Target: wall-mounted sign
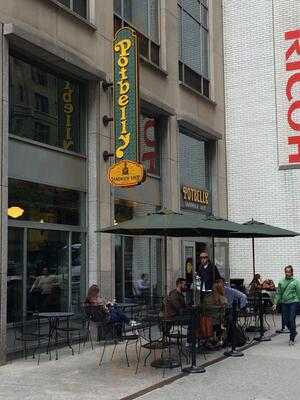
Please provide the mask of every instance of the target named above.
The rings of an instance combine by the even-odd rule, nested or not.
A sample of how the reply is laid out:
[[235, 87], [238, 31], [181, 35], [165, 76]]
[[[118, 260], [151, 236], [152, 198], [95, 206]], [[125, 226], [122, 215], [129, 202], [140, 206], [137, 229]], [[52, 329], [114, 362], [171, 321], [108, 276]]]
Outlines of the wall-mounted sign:
[[[274, 81], [275, 85], [274, 96], [276, 96], [275, 102], [276, 122], [276, 136], [278, 144], [278, 163], [281, 168], [300, 167], [300, 94], [299, 90], [300, 76], [300, 28], [299, 19], [300, 5], [298, 0], [290, 0], [287, 13], [286, 2], [277, 0], [273, 2], [274, 24], [273, 28], [274, 36]], [[273, 123], [273, 119], [269, 124], [268, 129]], [[268, 156], [266, 147], [266, 157]]]
[[145, 171], [143, 165], [133, 161], [127, 160], [123, 160], [116, 164], [112, 165], [108, 172], [108, 179], [111, 184], [115, 186], [122, 187], [130, 187], [135, 186], [141, 183], [145, 180], [146, 174], [145, 176]]
[[181, 208], [190, 210], [206, 212], [211, 212], [211, 196], [209, 191], [198, 188], [191, 187], [184, 184], [181, 188]]
[[138, 164], [139, 158], [139, 85], [138, 62], [138, 45], [136, 32], [130, 28], [126, 27], [121, 29], [116, 33], [113, 45], [114, 61], [114, 123], [115, 145], [115, 158], [118, 162], [109, 168], [108, 174], [108, 178], [111, 184], [116, 186], [129, 187], [137, 185], [143, 182], [145, 175], [143, 165]]
[[135, 31], [127, 27], [119, 30], [116, 34], [113, 45], [114, 59], [114, 121], [115, 143], [115, 154], [117, 161], [122, 159], [138, 161], [138, 145], [139, 123], [139, 92], [138, 69], [138, 58], [137, 37]]

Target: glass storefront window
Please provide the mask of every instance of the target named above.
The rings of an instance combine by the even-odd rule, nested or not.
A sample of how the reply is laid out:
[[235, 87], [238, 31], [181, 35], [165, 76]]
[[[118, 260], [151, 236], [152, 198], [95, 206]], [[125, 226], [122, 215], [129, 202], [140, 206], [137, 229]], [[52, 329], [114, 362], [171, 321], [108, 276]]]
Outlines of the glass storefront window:
[[140, 129], [141, 127], [140, 140], [141, 162], [142, 162], [148, 174], [154, 175], [160, 177], [160, 145], [159, 124], [158, 119], [153, 117], [149, 117], [141, 113], [140, 120]]
[[85, 234], [78, 232], [72, 232], [71, 258], [71, 307], [73, 312], [81, 312], [81, 305], [84, 301], [86, 293], [86, 280], [85, 257]]
[[[71, 225], [79, 225], [83, 223], [82, 208], [83, 198], [84, 194], [80, 192], [71, 190], [58, 188], [50, 186], [24, 181], [12, 179], [9, 179], [8, 208], [17, 207], [24, 212], [17, 218], [20, 220], [33, 221], [38, 222]], [[10, 218], [10, 212], [8, 212]]]
[[7, 287], [7, 321], [8, 323], [21, 321], [23, 313], [23, 271], [24, 267], [23, 262], [23, 229], [15, 228], [10, 228], [8, 231], [8, 254]]
[[[8, 261], [7, 306], [7, 320], [8, 324], [22, 321], [23, 316], [31, 316], [34, 311], [46, 312], [63, 311], [71, 311], [75, 313], [79, 313], [86, 294], [86, 272], [85, 233], [77, 232], [37, 229], [8, 227]], [[22, 243], [26, 244], [26, 252]]]
[[85, 151], [84, 145], [83, 112], [83, 88], [81, 84], [71, 79], [66, 78], [23, 60], [12, 56], [10, 56], [10, 134], [30, 139], [35, 141], [62, 148], [66, 150], [82, 153]]
[[27, 256], [27, 311], [53, 312], [58, 311], [67, 311], [69, 302], [69, 257], [68, 232], [28, 229]]
[[[162, 296], [163, 285], [162, 280], [162, 241], [160, 238], [121, 236], [115, 235], [115, 289], [117, 301], [124, 301], [131, 298], [143, 302]], [[128, 220], [137, 215], [144, 214], [148, 211], [156, 212], [156, 207], [150, 205], [131, 203], [121, 200], [117, 200], [115, 206], [115, 218], [116, 222]]]

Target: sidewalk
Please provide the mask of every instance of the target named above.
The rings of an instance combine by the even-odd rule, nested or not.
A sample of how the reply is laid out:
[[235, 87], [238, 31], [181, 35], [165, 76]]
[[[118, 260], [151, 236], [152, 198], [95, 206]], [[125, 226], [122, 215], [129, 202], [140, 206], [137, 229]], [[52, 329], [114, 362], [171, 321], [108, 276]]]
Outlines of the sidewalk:
[[288, 346], [289, 335], [283, 334], [273, 338], [271, 342], [264, 342], [249, 349], [244, 352], [245, 356], [241, 358], [231, 358], [220, 362], [207, 368], [205, 374], [197, 375], [189, 375], [171, 384], [149, 393], [139, 398], [139, 400], [163, 400], [167, 399], [178, 400], [182, 400], [182, 392], [185, 400], [296, 400], [300, 398], [300, 338], [297, 337], [295, 346]]
[[[146, 368], [143, 364], [147, 351], [143, 350], [140, 366], [137, 374], [135, 374], [136, 356], [134, 343], [128, 346], [129, 359], [131, 366], [127, 367], [124, 350], [124, 344], [118, 344], [113, 361], [109, 360], [112, 353], [112, 346], [107, 347], [103, 364], [98, 367], [102, 346], [97, 346], [93, 351], [88, 343], [86, 348], [82, 350], [80, 356], [76, 352], [79, 348], [74, 345], [75, 355], [72, 356], [69, 347], [59, 350], [59, 359], [49, 361], [49, 357], [44, 352], [41, 356], [40, 366], [30, 357], [26, 359], [15, 360], [0, 368], [0, 399], [11, 400], [21, 399], [26, 400], [67, 400], [100, 400], [109, 400], [120, 399], [161, 383], [180, 374], [180, 368], [165, 371], [165, 377], [162, 369], [154, 369], [149, 365], [153, 358], [149, 358]], [[224, 350], [206, 354], [207, 360], [204, 360], [203, 355], [198, 356], [197, 364], [215, 360], [221, 357]], [[223, 362], [219, 365], [222, 365], [220, 374], [226, 375], [228, 371], [227, 367], [233, 363], [229, 359], [225, 367]], [[197, 380], [208, 379], [209, 373], [193, 378]], [[256, 347], [261, 350], [262, 344]], [[283, 335], [285, 340], [287, 340], [287, 335]], [[157, 359], [160, 353], [156, 352]]]

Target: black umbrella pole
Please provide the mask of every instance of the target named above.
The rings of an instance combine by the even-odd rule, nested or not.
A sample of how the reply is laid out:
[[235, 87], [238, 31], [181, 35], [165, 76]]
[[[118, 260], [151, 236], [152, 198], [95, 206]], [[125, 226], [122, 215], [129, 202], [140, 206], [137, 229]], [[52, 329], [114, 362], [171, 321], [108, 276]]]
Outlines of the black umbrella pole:
[[206, 372], [205, 368], [201, 365], [197, 366], [196, 363], [196, 335], [197, 323], [199, 315], [196, 311], [199, 311], [199, 307], [193, 307], [192, 314], [192, 321], [191, 325], [192, 333], [192, 338], [191, 359], [191, 366], [185, 368], [181, 371], [188, 373], [202, 373]]
[[167, 296], [167, 287], [168, 289], [167, 280], [168, 276], [167, 265], [167, 234], [165, 234], [164, 237], [164, 268], [165, 272], [164, 277], [164, 295]]

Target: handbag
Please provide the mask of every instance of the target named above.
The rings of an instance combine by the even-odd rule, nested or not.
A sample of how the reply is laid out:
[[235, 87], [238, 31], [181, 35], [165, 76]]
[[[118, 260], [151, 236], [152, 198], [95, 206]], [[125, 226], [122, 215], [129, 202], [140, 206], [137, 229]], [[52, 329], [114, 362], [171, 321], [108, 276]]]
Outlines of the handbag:
[[198, 330], [197, 328], [196, 332], [196, 336], [202, 338], [209, 338], [213, 336], [213, 317], [204, 315], [199, 318]]

